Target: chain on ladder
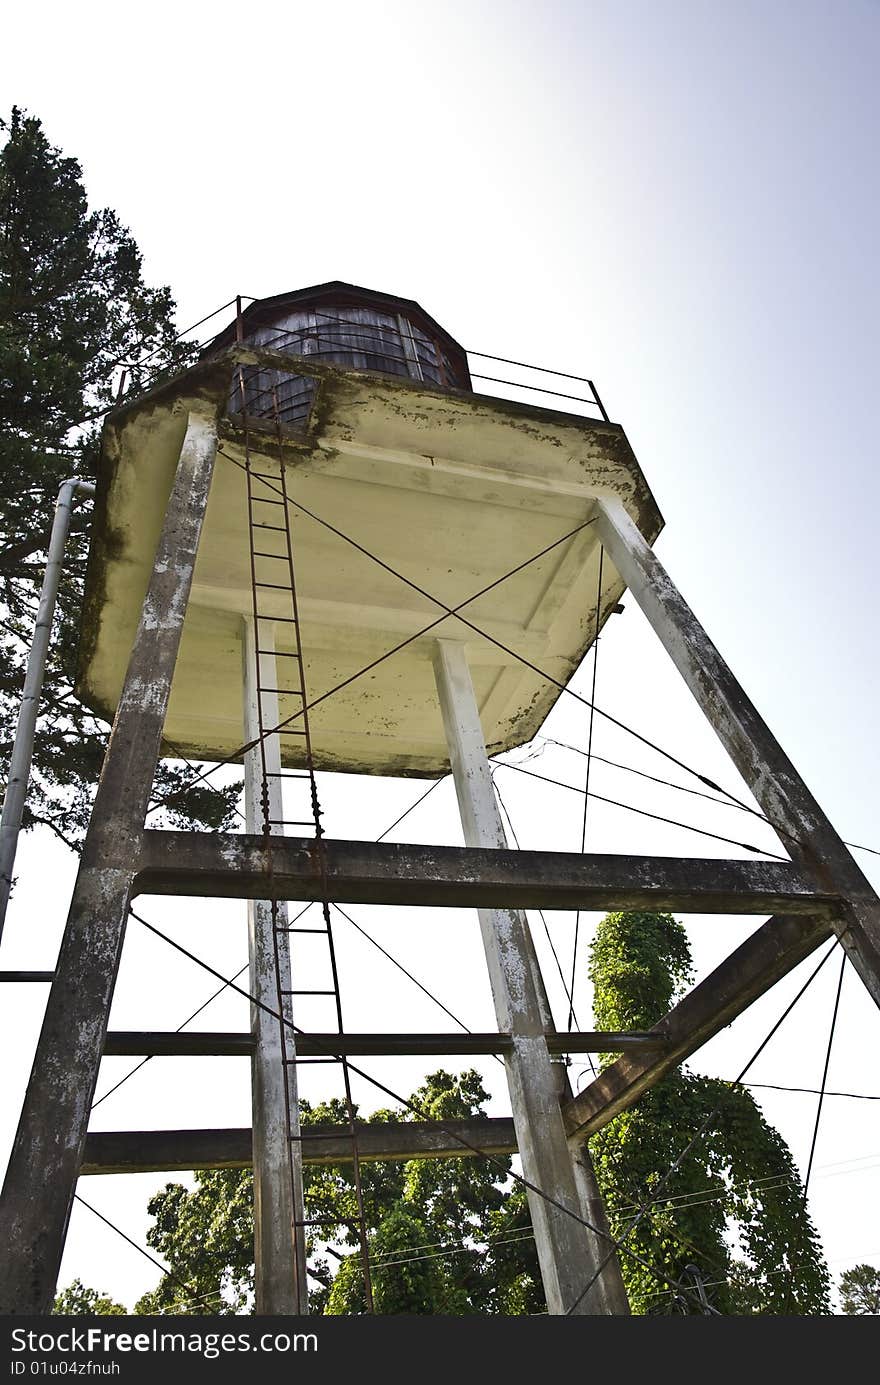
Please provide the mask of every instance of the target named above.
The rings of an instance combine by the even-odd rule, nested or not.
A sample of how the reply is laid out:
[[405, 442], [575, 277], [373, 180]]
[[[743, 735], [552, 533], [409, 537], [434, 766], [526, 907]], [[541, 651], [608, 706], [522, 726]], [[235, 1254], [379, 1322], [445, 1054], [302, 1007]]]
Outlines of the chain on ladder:
[[[307, 693], [282, 440], [276, 390], [272, 390], [279, 456], [279, 475], [255, 472], [252, 465], [243, 371], [239, 374], [244, 430], [249, 542], [256, 667], [256, 697], [261, 765], [261, 803], [270, 897], [278, 1012], [283, 1018], [280, 1023], [290, 1183], [294, 1198], [292, 1235], [329, 1220], [305, 1218], [305, 1208], [296, 1206], [293, 1145], [300, 1137], [295, 1131], [288, 1072], [298, 1063], [292, 1038], [293, 1001], [296, 995], [325, 995], [334, 998], [337, 1032], [344, 1033], [338, 966], [329, 905], [326, 863], [307, 702]], [[305, 931], [325, 935], [332, 987], [320, 992], [286, 988], [279, 939], [289, 940], [294, 931], [280, 921], [280, 902], [273, 869], [272, 846], [273, 828], [283, 832], [284, 826], [311, 827], [315, 836], [323, 927]], [[281, 733], [298, 739], [303, 772], [281, 773], [281, 779], [301, 780], [309, 795], [308, 816], [273, 818], [269, 782], [275, 773], [267, 764], [266, 741], [274, 728], [265, 724], [263, 694], [292, 696], [300, 702], [299, 726]], [[332, 1219], [357, 1229], [367, 1312], [374, 1311], [361, 1172], [349, 1067], [345, 1054], [325, 1058], [341, 1068], [351, 1148], [357, 1217]], [[283, 626], [294, 649], [283, 652], [265, 646], [260, 631], [277, 623]], [[276, 605], [288, 600], [290, 604], [283, 615], [265, 613], [260, 610], [260, 592], [275, 592]], [[282, 656], [293, 667], [294, 686], [282, 688], [276, 661]], [[263, 685], [261, 656], [272, 654], [275, 673], [270, 687]], [[274, 563], [288, 579], [271, 570], [265, 582], [257, 577], [258, 559]], [[274, 535], [279, 535], [284, 552], [270, 552]], [[263, 513], [281, 521], [277, 524], [255, 517]], [[254, 482], [267, 494], [254, 494]]]

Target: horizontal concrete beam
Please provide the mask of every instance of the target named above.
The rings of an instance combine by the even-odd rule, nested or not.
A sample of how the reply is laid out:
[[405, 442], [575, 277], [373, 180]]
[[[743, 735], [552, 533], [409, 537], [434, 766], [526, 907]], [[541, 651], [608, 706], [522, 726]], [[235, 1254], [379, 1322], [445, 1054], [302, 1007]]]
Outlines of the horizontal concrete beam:
[[831, 926], [825, 919], [772, 918], [730, 955], [715, 970], [684, 997], [651, 1031], [666, 1044], [659, 1052], [622, 1056], [563, 1108], [568, 1135], [588, 1136], [634, 1103], [639, 1096], [741, 1014], [749, 1005], [815, 950], [831, 934]]
[[[673, 909], [685, 912], [745, 914], [830, 915], [838, 903], [831, 895], [817, 895], [799, 868], [787, 862], [682, 859], [444, 847], [324, 839], [326, 887], [331, 902], [418, 906], [616, 909]], [[144, 839], [135, 893], [265, 899], [269, 890], [267, 856], [261, 836], [222, 833], [147, 831]], [[300, 901], [319, 899], [324, 889], [313, 840], [288, 837], [272, 839], [272, 876], [280, 897]]]
[[[81, 1174], [130, 1173], [219, 1168], [246, 1168], [252, 1165], [251, 1129], [216, 1129], [212, 1130], [92, 1132], [87, 1136]], [[358, 1154], [362, 1161], [468, 1157], [477, 1150], [487, 1154], [515, 1154], [516, 1148], [512, 1118], [482, 1118], [444, 1121], [441, 1128], [434, 1122], [388, 1122], [357, 1125]], [[351, 1139], [348, 1127], [317, 1124], [303, 1128], [303, 1161], [312, 1164], [331, 1164], [351, 1160]]]
[[108, 1031], [105, 1038], [104, 1056], [250, 1056], [255, 1048], [255, 1040], [251, 1032], [203, 1032]]
[[[375, 1055], [382, 1056], [504, 1054], [512, 1049], [512, 1039], [507, 1033], [351, 1033], [297, 1034], [294, 1040], [298, 1057], [332, 1055]], [[106, 1035], [104, 1056], [139, 1055], [164, 1056], [221, 1056], [250, 1055], [255, 1047], [251, 1033], [173, 1032], [133, 1032], [111, 1031]], [[666, 1043], [655, 1034], [608, 1032], [559, 1033], [547, 1036], [550, 1053], [616, 1052], [654, 1050]]]

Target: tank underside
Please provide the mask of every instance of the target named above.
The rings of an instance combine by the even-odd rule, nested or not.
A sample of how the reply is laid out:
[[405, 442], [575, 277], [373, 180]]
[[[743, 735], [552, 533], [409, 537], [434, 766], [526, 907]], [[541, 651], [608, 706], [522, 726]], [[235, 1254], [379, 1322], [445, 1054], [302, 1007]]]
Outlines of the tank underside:
[[[111, 719], [118, 701], [189, 408], [217, 410], [220, 445], [166, 723], [166, 753], [211, 760], [239, 758], [243, 740], [242, 621], [253, 611], [244, 462], [263, 475], [266, 494], [275, 493], [282, 463], [291, 516], [296, 577], [315, 763], [318, 768], [392, 775], [437, 776], [449, 767], [430, 659], [438, 636], [465, 642], [490, 754], [532, 739], [595, 638], [599, 546], [589, 521], [596, 493], [618, 495], [651, 543], [663, 522], [620, 425], [460, 391], [441, 393], [417, 381], [311, 363], [318, 389], [305, 431], [250, 424], [225, 413], [235, 369], [296, 370], [295, 362], [244, 346], [201, 365], [109, 416], [105, 427], [81, 641], [78, 693], [99, 715]], [[598, 620], [599, 629], [624, 592], [619, 576], [606, 560]], [[284, 762], [295, 768], [302, 753], [293, 737], [282, 746]], [[281, 620], [274, 628], [278, 651], [290, 651], [290, 636]], [[281, 692], [280, 717], [294, 716], [298, 703]], [[552, 544], [550, 551], [503, 581], [497, 581]], [[272, 615], [273, 591], [265, 589], [261, 608]]]

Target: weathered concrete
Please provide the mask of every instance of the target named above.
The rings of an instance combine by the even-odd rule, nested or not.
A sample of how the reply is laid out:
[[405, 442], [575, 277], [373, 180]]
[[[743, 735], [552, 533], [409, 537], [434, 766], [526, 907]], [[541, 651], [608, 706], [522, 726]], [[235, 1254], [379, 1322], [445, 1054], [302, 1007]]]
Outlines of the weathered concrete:
[[[502, 1054], [513, 1049], [513, 1041], [510, 1035], [499, 1033], [296, 1033], [296, 1050], [300, 1057], [328, 1055], [365, 1056]], [[104, 1056], [142, 1055], [163, 1056], [251, 1056], [257, 1044], [252, 1034], [232, 1032], [193, 1032], [113, 1031], [106, 1034]], [[549, 1051], [554, 1054], [581, 1052], [618, 1052], [662, 1049], [667, 1041], [654, 1034], [603, 1032], [545, 1033]]]
[[[423, 383], [242, 347], [113, 412], [105, 429], [86, 605], [78, 692], [95, 711], [112, 714], [161, 515], [160, 490], [173, 464], [173, 404], [203, 388], [225, 405], [235, 364], [309, 376], [321, 382], [307, 431], [278, 433], [269, 420], [248, 420], [247, 448], [240, 418], [221, 422], [222, 458], [216, 470], [167, 723], [168, 739], [195, 758], [240, 757], [242, 715], [237, 633], [240, 616], [250, 610], [250, 563], [243, 514], [245, 450], [266, 481], [257, 481], [253, 493], [277, 502], [279, 456], [287, 455], [287, 494], [338, 529], [337, 535], [297, 511], [297, 568], [310, 694], [317, 698], [440, 617], [444, 636], [469, 638], [456, 618], [444, 614], [532, 555], [545, 554], [463, 611], [493, 636], [562, 682], [570, 678], [594, 637], [598, 549], [593, 526], [572, 532], [591, 518], [595, 486], [615, 491], [652, 538], [663, 523], [622, 427], [604, 421], [456, 390], [446, 394]], [[446, 751], [434, 704], [430, 640], [421, 637], [316, 707], [311, 718], [312, 746], [318, 769], [434, 776], [442, 771]], [[475, 639], [471, 664], [487, 741], [493, 751], [529, 740], [561, 693], [557, 684], [539, 676], [489, 641]], [[599, 606], [600, 627], [621, 598], [622, 586], [610, 569]], [[263, 589], [264, 612], [283, 614], [284, 593]], [[282, 752], [289, 765], [302, 764], [301, 743], [285, 739]], [[349, 535], [390, 567], [373, 562], [338, 535]], [[292, 653], [292, 631], [278, 627], [278, 650]], [[296, 715], [295, 699], [282, 697], [282, 716]], [[395, 572], [421, 585], [419, 596]]]
[[846, 901], [833, 918], [834, 930], [875, 1002], [880, 1006], [880, 900], [831, 824], [627, 512], [615, 497], [598, 500], [597, 526], [606, 550], [766, 816], [780, 829], [783, 842], [817, 892], [835, 895]]
[[0, 1313], [43, 1314], [50, 1312], [95, 1087], [157, 757], [216, 450], [215, 415], [193, 412], [188, 417], [171, 495], [84, 846], [61, 949], [0, 1204]]
[[[129, 1173], [214, 1168], [243, 1168], [252, 1166], [252, 1141], [249, 1129], [211, 1129], [207, 1130], [94, 1132], [87, 1136], [81, 1172], [85, 1174]], [[356, 1123], [359, 1157], [362, 1162], [405, 1161], [410, 1159], [471, 1157], [477, 1154], [506, 1155], [517, 1153], [513, 1119], [482, 1117], [438, 1122]], [[316, 1124], [303, 1128], [302, 1147], [304, 1164], [336, 1164], [351, 1161], [350, 1127]]]
[[831, 926], [826, 919], [810, 920], [774, 918], [760, 928], [678, 1003], [651, 1031], [666, 1044], [662, 1050], [622, 1056], [564, 1107], [564, 1117], [568, 1131], [582, 1135], [590, 1135], [636, 1101], [638, 1097], [730, 1023], [754, 1001], [814, 951], [831, 934]]
[[[446, 847], [325, 839], [328, 897], [332, 902], [418, 906], [614, 909], [674, 909], [689, 913], [831, 915], [840, 903], [831, 893], [818, 893], [801, 868], [784, 862], [624, 856]], [[268, 865], [263, 838], [235, 833], [146, 831], [135, 893], [257, 898], [266, 888]], [[313, 840], [287, 836], [272, 847], [272, 870], [279, 887], [288, 899], [319, 900], [322, 888]]]
[[[278, 993], [292, 990], [289, 935], [282, 931], [288, 924], [287, 903], [257, 899], [248, 901], [248, 923], [250, 992], [257, 1003], [251, 1005], [251, 1026], [254, 1043], [251, 1066], [254, 1173], [255, 1306], [258, 1314], [298, 1316], [308, 1312], [305, 1236], [302, 1224], [304, 1203], [301, 1153], [297, 1137], [300, 1132], [291, 996]], [[244, 691], [244, 741], [258, 740], [262, 726], [274, 726], [280, 721], [277, 696], [278, 674], [272, 626], [261, 620], [258, 641], [253, 616], [242, 620], [242, 652]], [[244, 756], [246, 829], [251, 834], [264, 829], [263, 792], [267, 794], [271, 837], [281, 837], [284, 829], [279, 736], [270, 734]], [[286, 1028], [268, 1011], [280, 1009], [288, 1023]], [[274, 846], [263, 844], [267, 856]], [[271, 880], [267, 871], [263, 887]]]
[[[530, 1183], [528, 1198], [548, 1312], [556, 1315], [601, 1313], [607, 1310], [599, 1292], [582, 1295], [583, 1287], [606, 1251], [606, 1242], [583, 1224], [581, 1197], [561, 1115], [559, 1079], [545, 1039], [545, 1020], [535, 983], [531, 948], [525, 917], [516, 909], [478, 909], [478, 914], [499, 1030], [511, 1033], [513, 1047], [505, 1061], [514, 1124], [524, 1176]], [[494, 850], [506, 845], [492, 784], [480, 720], [463, 645], [439, 639], [433, 664], [466, 845]]]

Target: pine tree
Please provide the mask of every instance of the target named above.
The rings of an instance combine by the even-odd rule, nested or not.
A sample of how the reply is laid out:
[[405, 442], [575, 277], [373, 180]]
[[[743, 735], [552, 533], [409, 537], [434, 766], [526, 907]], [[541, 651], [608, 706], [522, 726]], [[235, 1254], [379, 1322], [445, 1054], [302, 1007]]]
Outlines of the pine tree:
[[[140, 390], [155, 373], [181, 367], [190, 349], [175, 340], [174, 305], [169, 288], [150, 288], [143, 280], [141, 251], [112, 210], [89, 211], [79, 163], [51, 145], [38, 119], [15, 108], [0, 126], [6, 137], [0, 153], [0, 764], [9, 756], [57, 492], [61, 481], [72, 475], [87, 479], [94, 473], [100, 415], [111, 405], [122, 367], [127, 365], [130, 390]], [[81, 594], [91, 506], [79, 500], [75, 511], [41, 706], [25, 827], [44, 822], [71, 845], [81, 837], [103, 756], [107, 728], [78, 703], [73, 694]], [[234, 789], [224, 799], [205, 790], [176, 801], [176, 819], [217, 826], [228, 820]], [[167, 765], [158, 774], [163, 786], [178, 787], [182, 773]]]

